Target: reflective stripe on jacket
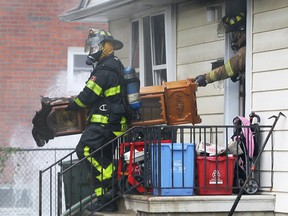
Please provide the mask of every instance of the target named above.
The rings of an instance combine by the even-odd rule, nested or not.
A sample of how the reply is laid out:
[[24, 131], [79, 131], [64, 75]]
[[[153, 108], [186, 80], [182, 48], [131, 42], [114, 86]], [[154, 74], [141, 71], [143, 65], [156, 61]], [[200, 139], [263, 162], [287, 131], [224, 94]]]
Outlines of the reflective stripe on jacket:
[[123, 100], [122, 90], [123, 86], [121, 74], [123, 67], [119, 59], [112, 55], [106, 57], [98, 63], [98, 65], [91, 74], [91, 75], [84, 88], [76, 98], [75, 97], [74, 103], [78, 106], [82, 108], [89, 107], [90, 111], [89, 115], [88, 122], [94, 123], [98, 123], [104, 125], [113, 125], [112, 129], [116, 134], [122, 133], [127, 129], [126, 112]]
[[224, 65], [217, 68], [213, 70], [206, 74], [205, 75], [207, 82], [210, 83], [221, 80], [231, 77], [237, 77], [239, 74], [244, 73], [245, 69], [245, 63], [246, 47], [241, 47], [236, 54], [227, 61]]

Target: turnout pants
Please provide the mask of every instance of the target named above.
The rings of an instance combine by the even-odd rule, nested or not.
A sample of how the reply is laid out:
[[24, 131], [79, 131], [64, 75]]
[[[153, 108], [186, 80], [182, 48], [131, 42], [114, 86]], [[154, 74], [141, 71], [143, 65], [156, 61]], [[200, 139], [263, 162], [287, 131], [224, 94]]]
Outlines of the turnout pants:
[[[112, 187], [112, 177], [116, 168], [113, 164], [113, 156], [115, 148], [115, 143], [112, 143], [93, 154], [90, 154], [94, 151], [100, 148], [105, 144], [112, 139], [116, 137], [111, 130], [106, 129], [102, 126], [98, 124], [89, 124], [84, 131], [76, 148], [76, 152], [79, 159], [89, 156], [88, 158], [84, 160], [91, 174], [92, 180], [93, 185], [95, 189], [95, 193], [97, 197], [104, 195], [107, 190]], [[116, 181], [116, 179], [113, 180]]]

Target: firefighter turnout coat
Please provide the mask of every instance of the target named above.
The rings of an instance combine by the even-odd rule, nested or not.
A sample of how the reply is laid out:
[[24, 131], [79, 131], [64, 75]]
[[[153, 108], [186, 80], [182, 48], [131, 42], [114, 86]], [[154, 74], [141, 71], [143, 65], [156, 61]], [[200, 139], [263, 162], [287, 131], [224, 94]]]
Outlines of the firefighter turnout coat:
[[103, 57], [97, 65], [97, 66], [93, 71], [90, 76], [84, 88], [74, 100], [72, 106], [79, 108], [87, 108], [90, 110], [87, 122], [89, 126], [89, 124], [94, 123], [99, 124], [112, 131], [117, 136], [121, 135], [127, 128], [126, 116], [126, 112], [123, 99], [123, 84], [121, 72], [123, 70], [123, 66], [119, 59], [113, 55]]
[[[123, 84], [122, 75], [123, 66], [119, 59], [113, 55], [111, 55], [101, 58], [101, 59], [91, 74], [84, 88], [69, 106], [74, 110], [88, 107], [89, 111], [87, 126], [82, 135], [76, 148], [76, 152], [79, 159], [86, 157], [84, 161], [88, 166], [91, 173], [91, 183], [93, 184], [96, 196], [99, 197], [103, 195], [111, 185], [112, 176], [116, 169], [116, 167], [113, 163], [113, 155], [115, 148], [115, 142], [109, 143], [113, 138], [124, 133], [127, 128], [126, 121], [126, 112], [124, 104], [122, 92], [124, 83]], [[106, 143], [107, 147], [103, 147]], [[94, 150], [98, 150], [94, 154]]]
[[224, 65], [217, 68], [205, 74], [205, 76], [207, 83], [210, 83], [228, 78], [236, 78], [240, 75], [242, 75], [245, 71], [245, 63], [246, 47], [243, 47], [239, 49], [235, 55], [228, 60]]

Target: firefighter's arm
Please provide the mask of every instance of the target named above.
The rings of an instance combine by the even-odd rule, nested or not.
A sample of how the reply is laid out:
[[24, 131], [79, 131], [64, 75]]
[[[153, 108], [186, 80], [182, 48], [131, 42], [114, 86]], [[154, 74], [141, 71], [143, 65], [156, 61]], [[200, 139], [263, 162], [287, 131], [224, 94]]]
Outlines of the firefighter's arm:
[[79, 99], [82, 97], [79, 97], [84, 90], [74, 99], [71, 98], [69, 101], [69, 103], [67, 107], [64, 109], [67, 111], [77, 111], [83, 108], [86, 108], [87, 106], [86, 104], [82, 102], [83, 100]]
[[211, 83], [219, 80], [223, 80], [228, 78], [231, 77], [237, 76], [242, 72], [245, 70], [245, 60], [246, 48], [244, 47], [240, 49], [239, 50], [239, 51], [224, 64], [224, 65], [217, 68], [206, 74], [205, 75], [205, 76], [207, 83]]
[[71, 100], [65, 110], [70, 110], [77, 111], [83, 108], [86, 108], [90, 106], [99, 98], [102, 93], [102, 88], [96, 80], [96, 76], [91, 76], [89, 80], [87, 81], [85, 86], [84, 88], [74, 100]]

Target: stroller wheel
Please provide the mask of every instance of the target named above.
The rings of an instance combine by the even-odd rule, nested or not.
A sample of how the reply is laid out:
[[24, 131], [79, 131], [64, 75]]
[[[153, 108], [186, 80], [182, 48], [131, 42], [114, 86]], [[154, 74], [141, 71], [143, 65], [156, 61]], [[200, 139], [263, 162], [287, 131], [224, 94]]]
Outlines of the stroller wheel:
[[256, 180], [251, 178], [250, 180], [249, 178], [249, 180], [245, 186], [244, 189], [247, 194], [251, 195], [255, 194], [258, 190], [259, 189], [259, 185], [257, 181]]

